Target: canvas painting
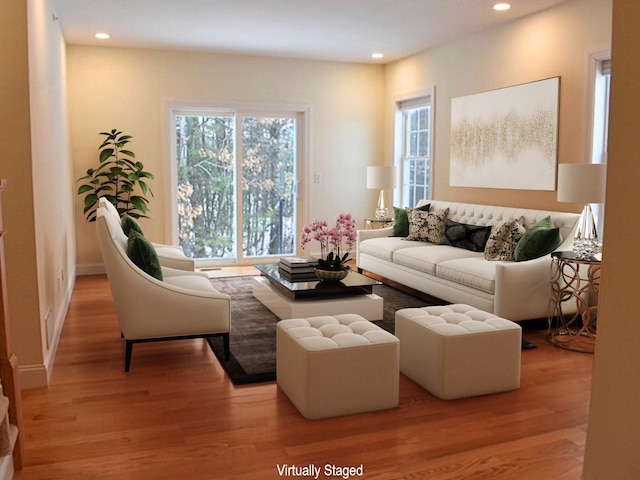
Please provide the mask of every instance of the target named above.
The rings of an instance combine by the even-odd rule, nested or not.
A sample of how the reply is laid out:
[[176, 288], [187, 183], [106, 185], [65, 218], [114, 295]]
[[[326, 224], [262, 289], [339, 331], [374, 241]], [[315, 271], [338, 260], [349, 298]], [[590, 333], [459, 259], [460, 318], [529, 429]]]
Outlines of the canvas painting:
[[452, 99], [451, 120], [450, 186], [531, 190], [555, 190], [556, 178], [559, 90], [560, 77], [548, 79]]

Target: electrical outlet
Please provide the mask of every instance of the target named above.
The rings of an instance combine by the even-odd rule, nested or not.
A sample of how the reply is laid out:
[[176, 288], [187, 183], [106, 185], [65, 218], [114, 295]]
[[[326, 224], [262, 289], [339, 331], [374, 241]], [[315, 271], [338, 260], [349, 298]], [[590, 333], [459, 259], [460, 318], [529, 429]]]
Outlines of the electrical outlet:
[[314, 183], [319, 184], [321, 183], [322, 177], [320, 173], [316, 173], [315, 175], [314, 173]]

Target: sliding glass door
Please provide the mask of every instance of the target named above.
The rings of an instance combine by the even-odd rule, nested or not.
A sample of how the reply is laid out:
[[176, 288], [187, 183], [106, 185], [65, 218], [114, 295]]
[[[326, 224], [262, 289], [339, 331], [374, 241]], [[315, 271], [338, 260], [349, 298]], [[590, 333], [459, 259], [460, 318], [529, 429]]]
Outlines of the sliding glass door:
[[177, 226], [179, 243], [188, 256], [209, 263], [250, 263], [279, 256], [295, 254], [297, 243], [299, 148], [299, 117], [296, 113], [286, 114], [244, 114], [239, 112], [201, 111], [176, 111], [172, 115], [175, 129], [175, 183], [177, 187]]

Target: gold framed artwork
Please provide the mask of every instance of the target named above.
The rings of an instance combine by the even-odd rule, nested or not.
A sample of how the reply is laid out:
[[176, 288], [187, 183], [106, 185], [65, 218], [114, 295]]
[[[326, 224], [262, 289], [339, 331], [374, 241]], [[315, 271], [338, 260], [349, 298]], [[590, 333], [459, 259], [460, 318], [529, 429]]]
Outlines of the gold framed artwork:
[[556, 176], [560, 76], [452, 99], [451, 109], [450, 186], [531, 190], [555, 190]]

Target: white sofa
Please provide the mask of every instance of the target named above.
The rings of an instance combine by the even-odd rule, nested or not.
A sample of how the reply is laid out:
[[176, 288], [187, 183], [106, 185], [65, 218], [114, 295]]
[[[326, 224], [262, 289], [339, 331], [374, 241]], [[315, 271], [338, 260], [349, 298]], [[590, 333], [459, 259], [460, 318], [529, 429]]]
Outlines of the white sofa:
[[[515, 321], [548, 317], [549, 312], [550, 254], [531, 260], [518, 262], [486, 260], [483, 252], [476, 252], [457, 247], [409, 240], [399, 237], [392, 237], [392, 227], [375, 230], [359, 230], [358, 235], [356, 262], [359, 270], [365, 270], [450, 303], [464, 303], [507, 319]], [[579, 214], [431, 200], [421, 200], [417, 207], [430, 203], [430, 211], [449, 209], [448, 219], [461, 223], [494, 227], [504, 221], [524, 217], [527, 229], [549, 215], [565, 240], [556, 250], [571, 250]]]

